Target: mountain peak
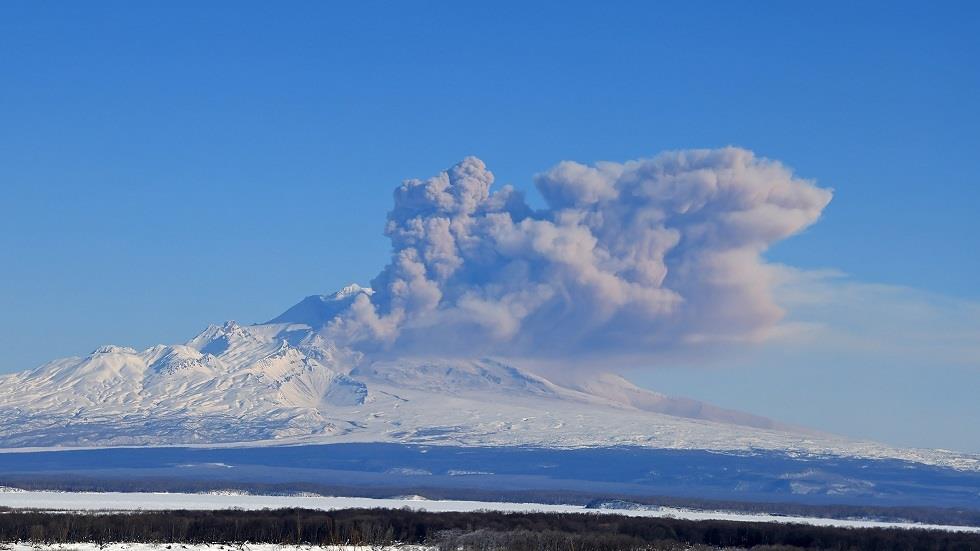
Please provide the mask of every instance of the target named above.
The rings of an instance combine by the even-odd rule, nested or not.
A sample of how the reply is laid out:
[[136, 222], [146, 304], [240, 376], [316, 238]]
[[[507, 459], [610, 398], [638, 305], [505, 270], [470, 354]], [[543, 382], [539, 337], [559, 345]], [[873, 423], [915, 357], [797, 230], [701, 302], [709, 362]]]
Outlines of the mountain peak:
[[340, 290], [330, 295], [330, 298], [337, 300], [343, 300], [363, 293], [370, 296], [374, 293], [373, 289], [363, 287], [355, 283], [351, 283]]
[[107, 354], [135, 354], [139, 353], [135, 349], [128, 347], [113, 345], [105, 345], [99, 347], [92, 351], [91, 356]]
[[318, 329], [324, 326], [339, 314], [348, 308], [357, 296], [364, 294], [369, 296], [373, 294], [373, 290], [353, 283], [330, 295], [310, 295], [275, 318], [265, 324], [296, 324], [305, 325], [314, 329]]

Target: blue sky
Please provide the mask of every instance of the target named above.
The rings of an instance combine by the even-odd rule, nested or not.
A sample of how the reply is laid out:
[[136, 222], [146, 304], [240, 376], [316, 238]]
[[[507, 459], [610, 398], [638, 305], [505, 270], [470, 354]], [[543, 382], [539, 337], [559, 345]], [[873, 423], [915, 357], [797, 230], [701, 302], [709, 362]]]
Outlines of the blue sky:
[[[232, 319], [250, 323], [269, 319], [305, 295], [333, 290], [351, 281], [368, 282], [386, 262], [389, 246], [381, 231], [393, 188], [406, 177], [426, 177], [468, 155], [480, 155], [503, 183], [513, 183], [540, 204], [531, 177], [564, 159], [621, 161], [672, 149], [737, 145], [781, 161], [836, 192], [820, 223], [770, 250], [768, 259], [806, 270], [830, 269], [847, 274], [820, 280], [833, 307], [792, 309], [789, 316], [880, 343], [871, 353], [839, 338], [826, 345], [774, 345], [708, 360], [684, 359], [632, 375], [642, 384], [837, 432], [903, 444], [980, 451], [979, 361], [971, 354], [980, 338], [975, 310], [980, 274], [980, 43], [975, 36], [980, 10], [974, 3], [627, 3], [611, 8], [594, 3], [416, 3], [87, 3], [23, 1], [0, 5], [0, 346], [0, 371], [15, 371], [111, 342], [138, 347], [185, 340], [209, 323]], [[952, 333], [965, 335], [938, 354], [928, 344]], [[883, 297], [855, 308], [848, 295]], [[925, 343], [910, 351], [895, 342]]]

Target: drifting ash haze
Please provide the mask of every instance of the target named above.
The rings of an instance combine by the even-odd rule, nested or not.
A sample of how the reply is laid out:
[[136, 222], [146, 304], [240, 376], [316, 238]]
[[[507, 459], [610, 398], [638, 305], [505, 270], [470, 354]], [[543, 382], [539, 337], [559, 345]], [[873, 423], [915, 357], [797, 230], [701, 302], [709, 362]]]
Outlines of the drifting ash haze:
[[[815, 222], [831, 195], [783, 167], [739, 149], [669, 153], [647, 160], [586, 166], [566, 161], [536, 179], [549, 208], [535, 212], [512, 187], [491, 192], [492, 176], [480, 160], [471, 157], [430, 180], [408, 180], [398, 188], [385, 230], [393, 244], [393, 258], [368, 289], [352, 285], [333, 295], [309, 297], [265, 324], [212, 326], [185, 344], [143, 350], [106, 345], [86, 357], [57, 360], [36, 369], [0, 378], [0, 447], [208, 444], [258, 441], [275, 443], [367, 441], [464, 445], [573, 447], [618, 445], [740, 451], [760, 449], [797, 453], [899, 458], [965, 469], [980, 469], [979, 459], [940, 451], [902, 450], [800, 430], [760, 417], [642, 390], [602, 368], [622, 358], [653, 358], [661, 352], [692, 350], [706, 343], [761, 339], [775, 329], [782, 313], [770, 295], [776, 271], [760, 256], [769, 245]], [[542, 376], [517, 367], [540, 361], [564, 367]]]

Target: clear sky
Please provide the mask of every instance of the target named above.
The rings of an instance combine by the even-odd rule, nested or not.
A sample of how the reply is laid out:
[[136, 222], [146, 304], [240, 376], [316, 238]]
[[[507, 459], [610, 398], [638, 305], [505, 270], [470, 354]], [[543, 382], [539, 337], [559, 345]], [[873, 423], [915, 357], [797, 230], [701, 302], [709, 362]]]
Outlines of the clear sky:
[[307, 295], [332, 291], [351, 281], [367, 283], [387, 261], [389, 246], [381, 231], [393, 188], [405, 177], [426, 177], [470, 154], [483, 158], [501, 182], [512, 183], [540, 204], [531, 177], [564, 159], [621, 161], [675, 149], [737, 145], [784, 163], [836, 192], [820, 223], [769, 251], [768, 259], [808, 270], [830, 269], [847, 275], [818, 277], [825, 302], [787, 298], [790, 318], [832, 326], [834, 333], [875, 343], [861, 347], [841, 337], [819, 345], [768, 346], [701, 361], [686, 359], [631, 374], [642, 385], [841, 433], [903, 444], [980, 451], [980, 181], [980, 4], [973, 2], [766, 2], [506, 3], [31, 2], [9, 0], [0, 7], [0, 372], [28, 369], [55, 357], [82, 354], [106, 342], [138, 347], [184, 341], [212, 321], [261, 322]]

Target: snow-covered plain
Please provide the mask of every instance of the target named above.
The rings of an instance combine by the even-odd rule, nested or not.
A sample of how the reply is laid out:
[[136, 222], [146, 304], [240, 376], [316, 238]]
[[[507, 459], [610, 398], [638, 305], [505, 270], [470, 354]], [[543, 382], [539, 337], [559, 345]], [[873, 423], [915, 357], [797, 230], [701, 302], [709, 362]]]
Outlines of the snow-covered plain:
[[794, 523], [822, 526], [846, 527], [915, 528], [980, 533], [980, 527], [940, 525], [855, 519], [840, 519], [694, 510], [664, 507], [628, 509], [593, 509], [582, 506], [528, 503], [492, 502], [454, 500], [425, 500], [412, 497], [383, 499], [351, 497], [307, 496], [280, 496], [225, 493], [192, 494], [178, 493], [128, 493], [13, 491], [0, 491], [0, 506], [38, 509], [50, 511], [92, 511], [203, 510], [238, 509], [251, 510], [297, 507], [318, 510], [331, 510], [353, 508], [380, 508], [387, 509], [408, 508], [433, 512], [471, 512], [478, 511], [618, 514], [626, 516], [699, 520], [728, 520], [732, 521]]
[[231, 322], [210, 327], [183, 345], [158, 345], [142, 351], [116, 346], [103, 346], [87, 356], [56, 360], [33, 370], [0, 377], [0, 449], [138, 446], [377, 442], [461, 446], [530, 446], [556, 448], [625, 446], [726, 451], [773, 450], [801, 456], [809, 455], [899, 459], [969, 471], [980, 471], [980, 457], [939, 450], [902, 449], [798, 429], [765, 418], [640, 389], [616, 375], [603, 374], [586, 381], [561, 384], [495, 359], [417, 359], [370, 361], [321, 337], [320, 327], [369, 289], [352, 286], [330, 296], [310, 296], [269, 323], [245, 326]]
[[284, 545], [257, 543], [250, 543], [242, 545], [200, 544], [119, 543], [108, 543], [103, 545], [91, 543], [42, 544], [30, 542], [16, 542], [7, 544], [0, 544], [0, 551], [382, 551], [394, 550], [409, 551], [427, 551], [434, 548], [425, 546], [415, 545], [366, 546], [348, 545], [313, 546], [309, 545]]

